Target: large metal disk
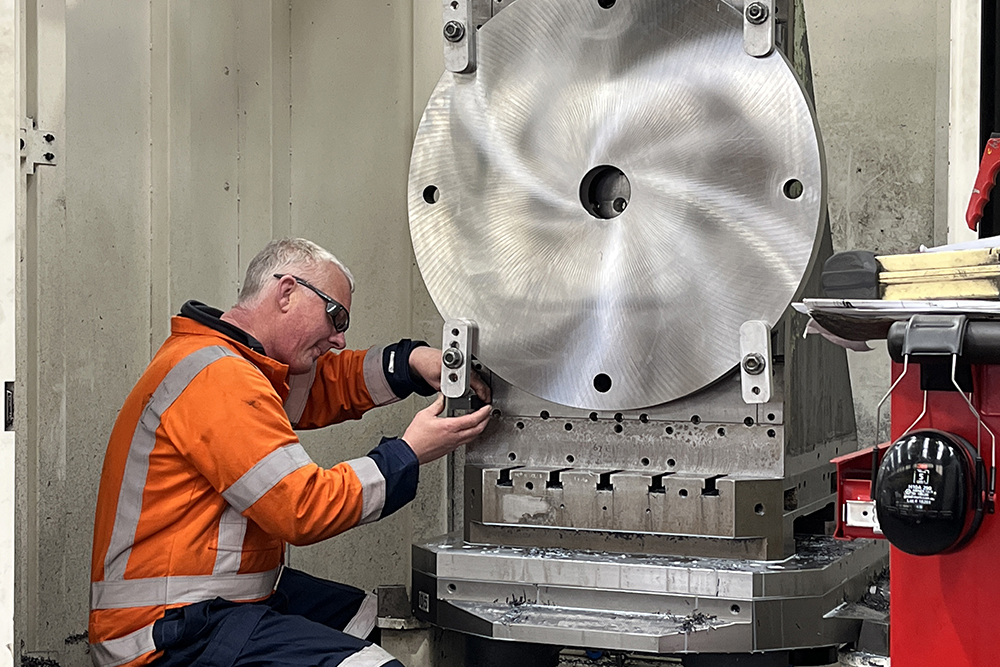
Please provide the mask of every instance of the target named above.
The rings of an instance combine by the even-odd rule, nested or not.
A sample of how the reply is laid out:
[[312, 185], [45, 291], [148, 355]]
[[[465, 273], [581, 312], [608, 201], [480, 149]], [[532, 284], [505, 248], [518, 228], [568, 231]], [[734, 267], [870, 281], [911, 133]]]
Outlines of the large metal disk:
[[546, 400], [585, 409], [622, 409], [652, 406], [688, 395], [722, 376], [739, 362], [739, 326], [749, 319], [776, 323], [795, 294], [811, 262], [825, 201], [822, 151], [812, 112], [796, 78], [780, 54], [755, 59], [742, 50], [742, 15], [727, 4], [711, 0], [618, 0], [605, 10], [597, 0], [517, 0], [479, 30], [478, 70], [469, 76], [445, 73], [432, 96], [415, 139], [409, 178], [409, 216], [413, 246], [424, 281], [442, 316], [472, 318], [480, 324], [480, 359], [507, 381]]

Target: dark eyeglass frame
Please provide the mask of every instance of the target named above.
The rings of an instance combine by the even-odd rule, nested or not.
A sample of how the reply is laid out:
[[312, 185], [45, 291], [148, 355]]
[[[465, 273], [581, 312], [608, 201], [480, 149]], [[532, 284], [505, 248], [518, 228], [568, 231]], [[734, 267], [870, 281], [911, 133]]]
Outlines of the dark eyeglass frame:
[[346, 332], [350, 324], [350, 318], [349, 311], [340, 303], [323, 292], [307, 281], [297, 276], [291, 274], [273, 274], [273, 276], [279, 280], [287, 275], [290, 275], [296, 282], [312, 291], [322, 299], [326, 304], [326, 313], [331, 324], [337, 333], [342, 333]]

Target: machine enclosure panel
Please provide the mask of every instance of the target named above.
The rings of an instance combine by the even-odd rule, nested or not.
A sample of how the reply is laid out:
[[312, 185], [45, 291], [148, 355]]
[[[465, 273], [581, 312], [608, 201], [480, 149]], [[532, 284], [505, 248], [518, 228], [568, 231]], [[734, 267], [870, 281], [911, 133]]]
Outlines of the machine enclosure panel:
[[[893, 547], [890, 554], [891, 590], [890, 625], [892, 629], [890, 653], [893, 667], [920, 667], [939, 664], [951, 667], [980, 667], [996, 663], [996, 615], [990, 611], [1000, 596], [1000, 578], [992, 575], [1000, 549], [1000, 525], [996, 516], [987, 514], [979, 530], [965, 547], [956, 552], [935, 556], [913, 556]], [[928, 392], [927, 413], [916, 427], [937, 429], [961, 435], [975, 446], [977, 421], [957, 392]], [[993, 433], [1000, 433], [1000, 366], [973, 366], [974, 390], [972, 401]], [[898, 438], [919, 416], [923, 407], [923, 393], [920, 389], [920, 373], [911, 369], [892, 395], [892, 440]], [[991, 437], [984, 429], [981, 438], [981, 453], [988, 470], [990, 464]], [[902, 364], [893, 363], [893, 381], [901, 374]]]

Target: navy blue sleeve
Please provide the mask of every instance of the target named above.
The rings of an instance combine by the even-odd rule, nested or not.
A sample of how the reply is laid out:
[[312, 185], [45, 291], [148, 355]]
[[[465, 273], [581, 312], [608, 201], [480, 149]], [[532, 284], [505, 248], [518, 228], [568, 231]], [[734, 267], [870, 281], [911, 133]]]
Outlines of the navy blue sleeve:
[[383, 518], [393, 513], [415, 498], [419, 479], [419, 462], [417, 456], [406, 442], [401, 439], [382, 438], [380, 444], [366, 455], [374, 460], [386, 482], [386, 495], [383, 510], [379, 518]]
[[412, 350], [416, 348], [428, 346], [425, 341], [413, 341], [409, 339], [402, 339], [397, 343], [386, 346], [383, 350], [382, 368], [387, 381], [394, 394], [401, 399], [405, 399], [414, 392], [422, 396], [430, 396], [437, 392], [419, 376], [410, 372], [409, 357]]

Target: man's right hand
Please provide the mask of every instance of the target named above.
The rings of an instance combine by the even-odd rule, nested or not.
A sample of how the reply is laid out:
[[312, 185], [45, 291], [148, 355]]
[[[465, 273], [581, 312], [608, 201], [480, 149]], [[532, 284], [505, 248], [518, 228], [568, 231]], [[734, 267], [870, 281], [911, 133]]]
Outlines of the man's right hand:
[[444, 397], [439, 394], [434, 403], [417, 413], [401, 438], [411, 447], [421, 464], [435, 460], [470, 442], [482, 433], [489, 421], [491, 406], [487, 405], [472, 413], [456, 417], [444, 418], [439, 417], [444, 408]]

